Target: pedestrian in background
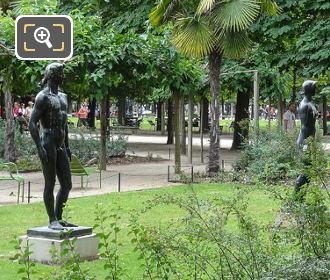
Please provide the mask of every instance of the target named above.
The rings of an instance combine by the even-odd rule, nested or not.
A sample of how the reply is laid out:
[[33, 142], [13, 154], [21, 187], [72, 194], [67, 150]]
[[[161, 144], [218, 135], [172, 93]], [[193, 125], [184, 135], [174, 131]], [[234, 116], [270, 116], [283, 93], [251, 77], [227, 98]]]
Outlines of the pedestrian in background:
[[296, 120], [295, 116], [296, 106], [294, 102], [291, 102], [288, 107], [287, 111], [285, 112], [283, 116], [284, 126], [284, 132], [291, 132], [295, 130], [296, 126]]

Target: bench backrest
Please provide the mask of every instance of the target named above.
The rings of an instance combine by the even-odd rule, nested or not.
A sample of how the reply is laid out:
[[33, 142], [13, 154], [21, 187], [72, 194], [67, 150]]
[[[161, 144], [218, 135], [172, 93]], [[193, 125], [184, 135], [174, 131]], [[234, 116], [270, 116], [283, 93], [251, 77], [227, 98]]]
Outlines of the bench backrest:
[[4, 173], [8, 174], [8, 172], [10, 176], [13, 177], [12, 175], [15, 174], [13, 175], [18, 175], [18, 170], [16, 164], [11, 162], [7, 162], [9, 163], [1, 163], [0, 166], [0, 177], [5, 174], [2, 173]]
[[70, 164], [71, 174], [74, 175], [87, 175], [87, 173], [85, 169], [76, 155], [72, 154], [71, 156], [71, 160]]

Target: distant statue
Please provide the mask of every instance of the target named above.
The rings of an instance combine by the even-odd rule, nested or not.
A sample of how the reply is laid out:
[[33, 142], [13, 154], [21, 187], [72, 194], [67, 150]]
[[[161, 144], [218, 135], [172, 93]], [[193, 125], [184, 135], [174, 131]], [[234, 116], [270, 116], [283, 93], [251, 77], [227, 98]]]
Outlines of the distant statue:
[[[43, 174], [45, 179], [45, 184], [43, 196], [45, 205], [49, 219], [49, 228], [55, 230], [62, 230], [66, 227], [73, 227], [74, 225], [62, 220], [63, 207], [67, 201], [72, 185], [69, 161], [71, 157], [68, 141], [67, 110], [68, 104], [66, 95], [59, 91], [58, 87], [63, 82], [64, 74], [64, 65], [59, 63], [52, 63], [47, 66], [41, 85], [44, 88], [36, 95], [35, 104], [32, 111], [29, 124], [29, 129], [32, 137], [37, 147], [39, 157], [42, 163]], [[53, 193], [56, 179], [56, 174], [60, 184], [60, 188], [56, 197], [56, 204]], [[40, 123], [42, 130], [42, 136], [39, 135], [38, 123]]]
[[[297, 142], [298, 147], [304, 150], [308, 149], [307, 148], [307, 144], [306, 139], [309, 137], [315, 137], [315, 131], [316, 133], [315, 125], [318, 114], [316, 107], [312, 104], [312, 98], [315, 94], [316, 90], [316, 81], [308, 80], [303, 83], [302, 88], [302, 92], [304, 96], [303, 100], [299, 104], [298, 111], [301, 122], [301, 128], [300, 133], [298, 137]], [[299, 192], [301, 186], [302, 186], [310, 181], [305, 174], [300, 174], [296, 181], [296, 187], [295, 192]]]

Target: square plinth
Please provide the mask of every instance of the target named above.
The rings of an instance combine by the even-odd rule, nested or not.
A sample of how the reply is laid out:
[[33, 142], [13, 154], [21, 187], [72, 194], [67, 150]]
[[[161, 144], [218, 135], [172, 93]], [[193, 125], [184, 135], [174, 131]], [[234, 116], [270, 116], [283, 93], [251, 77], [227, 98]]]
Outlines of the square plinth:
[[37, 237], [54, 239], [61, 240], [66, 238], [79, 237], [92, 234], [92, 227], [76, 226], [78, 227], [68, 227], [63, 229], [65, 230], [56, 230], [50, 229], [46, 226], [42, 227], [40, 227], [32, 228], [27, 230], [27, 236], [32, 237]]
[[[61, 252], [67, 247], [65, 239], [52, 238], [48, 237], [43, 237], [29, 236], [25, 235], [20, 237], [21, 241], [21, 245], [23, 249], [29, 244], [29, 247], [31, 252], [30, 259], [35, 262], [46, 264], [58, 264], [66, 260], [53, 259], [54, 251], [56, 256], [61, 256]], [[75, 236], [76, 239], [74, 243], [74, 251], [80, 256], [80, 260], [94, 260], [98, 258], [98, 248], [99, 240], [95, 233], [81, 236]], [[73, 237], [69, 239], [73, 241]]]

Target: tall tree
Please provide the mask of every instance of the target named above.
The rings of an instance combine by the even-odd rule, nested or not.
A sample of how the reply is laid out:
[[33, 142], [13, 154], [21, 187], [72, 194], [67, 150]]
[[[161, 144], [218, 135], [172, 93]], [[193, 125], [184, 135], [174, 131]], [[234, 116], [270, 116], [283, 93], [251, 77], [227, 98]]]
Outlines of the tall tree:
[[265, 0], [258, 2], [251, 0], [240, 1], [236, 0], [221, 1], [211, 0], [191, 1], [161, 0], [150, 14], [150, 20], [154, 25], [158, 25], [168, 22], [173, 22], [174, 26], [173, 35], [173, 43], [181, 52], [187, 55], [208, 57], [209, 79], [211, 95], [211, 100], [210, 104], [211, 112], [210, 143], [208, 169], [210, 174], [216, 173], [220, 170], [219, 159], [219, 138], [220, 134], [219, 123], [220, 107], [219, 109], [220, 75], [221, 63], [224, 55], [232, 57], [238, 57], [247, 50], [251, 43], [248, 37], [248, 28], [255, 22], [261, 11], [266, 11], [275, 15], [278, 11], [277, 5], [272, 0]]
[[3, 85], [5, 96], [6, 111], [5, 134], [5, 142], [4, 144], [5, 148], [5, 152], [4, 156], [6, 161], [9, 162], [15, 162], [17, 158], [15, 143], [15, 124], [13, 116], [13, 111], [12, 92], [11, 94], [13, 78], [12, 66], [8, 66], [6, 71], [3, 73], [4, 83], [4, 87]]

